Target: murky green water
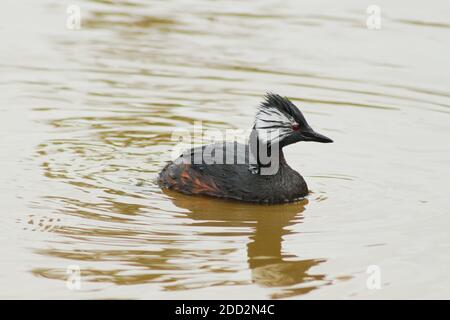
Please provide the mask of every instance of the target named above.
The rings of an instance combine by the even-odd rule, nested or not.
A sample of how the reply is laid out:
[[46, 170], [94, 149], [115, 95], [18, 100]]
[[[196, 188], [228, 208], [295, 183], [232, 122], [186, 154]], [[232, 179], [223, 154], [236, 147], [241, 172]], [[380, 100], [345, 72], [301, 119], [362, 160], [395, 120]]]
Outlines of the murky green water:
[[[0, 226], [0, 297], [5, 298], [351, 298], [450, 298], [449, 252], [450, 74], [450, 4], [437, 0], [433, 6], [405, 1], [378, 1], [382, 14], [381, 31], [366, 28], [367, 4], [359, 1], [263, 2], [221, 1], [63, 1], [49, 0], [17, 2], [8, 0], [2, 3], [0, 33], [2, 48], [0, 52], [0, 201], [1, 205]], [[301, 203], [272, 206], [259, 206], [163, 192], [153, 183], [158, 171], [163, 167], [175, 142], [170, 138], [173, 128], [190, 128], [195, 120], [212, 129], [250, 128], [257, 104], [267, 90], [290, 97], [302, 110], [313, 127], [336, 141], [330, 145], [300, 143], [288, 147], [285, 154], [290, 165], [304, 176], [313, 193]], [[66, 29], [67, 5], [80, 5], [82, 17], [81, 31]], [[81, 290], [70, 290], [66, 283], [68, 266], [76, 265], [81, 269]], [[366, 284], [370, 264], [381, 268], [381, 290], [370, 290]]]

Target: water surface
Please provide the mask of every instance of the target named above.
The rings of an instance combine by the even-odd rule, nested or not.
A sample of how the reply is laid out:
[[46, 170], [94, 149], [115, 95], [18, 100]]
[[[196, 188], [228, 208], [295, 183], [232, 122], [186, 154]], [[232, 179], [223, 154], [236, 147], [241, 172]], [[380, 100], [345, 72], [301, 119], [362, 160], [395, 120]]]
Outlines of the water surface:
[[[50, 0], [17, 2], [9, 0], [2, 4], [0, 33], [2, 41], [0, 56], [0, 143], [1, 147], [0, 284], [2, 298], [152, 298], [157, 299], [196, 298], [450, 298], [449, 174], [450, 170], [450, 74], [447, 67], [450, 54], [450, 4], [437, 0], [433, 8], [424, 3], [378, 1], [382, 14], [382, 29], [373, 31], [366, 28], [366, 4], [359, 1], [264, 2], [218, 1], [78, 1], [82, 14], [82, 30], [66, 29], [66, 7], [74, 2]], [[335, 144], [299, 143], [286, 148], [287, 162], [304, 176], [312, 192], [308, 198], [298, 203], [273, 206], [257, 206], [161, 191], [154, 182], [157, 172], [164, 166], [176, 141], [170, 136], [174, 128], [191, 128], [196, 120], [211, 129], [249, 129], [257, 106], [266, 90], [288, 96], [301, 108], [312, 127], [332, 138]], [[82, 278], [81, 290], [69, 290], [66, 284], [68, 266], [80, 266]], [[366, 284], [370, 264], [381, 269], [381, 290], [370, 290]]]

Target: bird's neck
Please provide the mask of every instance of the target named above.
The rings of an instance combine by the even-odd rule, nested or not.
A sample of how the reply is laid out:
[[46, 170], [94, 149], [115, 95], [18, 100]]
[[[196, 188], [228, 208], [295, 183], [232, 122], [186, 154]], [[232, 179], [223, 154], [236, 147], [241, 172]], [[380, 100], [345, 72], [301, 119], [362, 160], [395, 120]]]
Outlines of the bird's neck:
[[257, 131], [253, 129], [249, 141], [249, 169], [252, 173], [257, 174], [263, 174], [270, 175], [277, 174], [279, 168], [287, 164], [284, 155], [282, 148], [279, 144], [272, 144], [265, 142], [258, 138]]

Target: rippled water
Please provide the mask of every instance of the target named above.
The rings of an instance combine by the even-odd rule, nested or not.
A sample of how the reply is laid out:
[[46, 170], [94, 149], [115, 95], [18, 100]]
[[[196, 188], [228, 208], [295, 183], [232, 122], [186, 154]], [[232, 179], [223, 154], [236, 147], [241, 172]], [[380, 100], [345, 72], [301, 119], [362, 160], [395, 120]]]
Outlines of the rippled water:
[[[450, 298], [449, 252], [450, 74], [450, 4], [437, 0], [432, 8], [426, 3], [378, 1], [382, 14], [382, 30], [366, 29], [366, 4], [359, 1], [263, 2], [221, 1], [78, 1], [82, 15], [82, 30], [66, 29], [66, 7], [74, 2], [49, 0], [19, 2], [6, 0], [1, 9], [0, 91], [1, 198], [0, 297], [34, 298]], [[161, 191], [153, 180], [170, 156], [173, 128], [190, 128], [195, 120], [212, 129], [250, 128], [256, 108], [266, 90], [290, 97], [302, 110], [313, 127], [336, 141], [330, 145], [300, 143], [287, 147], [287, 162], [304, 176], [313, 193], [301, 203], [274, 206], [257, 206]], [[68, 266], [80, 266], [82, 279], [81, 290], [69, 290], [66, 284]], [[380, 266], [382, 289], [370, 291], [366, 284], [369, 265]]]

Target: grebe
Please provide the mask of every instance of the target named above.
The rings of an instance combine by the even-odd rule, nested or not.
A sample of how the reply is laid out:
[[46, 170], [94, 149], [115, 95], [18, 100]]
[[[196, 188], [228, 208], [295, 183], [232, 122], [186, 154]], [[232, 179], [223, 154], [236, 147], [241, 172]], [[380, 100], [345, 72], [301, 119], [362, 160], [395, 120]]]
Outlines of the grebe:
[[[258, 109], [249, 142], [245, 145], [235, 142], [224, 142], [193, 148], [185, 152], [175, 160], [170, 162], [163, 168], [158, 177], [158, 183], [161, 187], [175, 190], [187, 194], [197, 194], [249, 202], [274, 204], [300, 200], [308, 194], [308, 187], [302, 176], [287, 164], [283, 154], [282, 148], [290, 144], [301, 141], [312, 141], [324, 143], [334, 142], [331, 139], [314, 131], [309, 125], [300, 111], [289, 99], [276, 94], [268, 93]], [[211, 158], [221, 160], [211, 162]], [[210, 158], [205, 157], [206, 153]]]

